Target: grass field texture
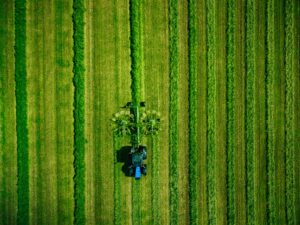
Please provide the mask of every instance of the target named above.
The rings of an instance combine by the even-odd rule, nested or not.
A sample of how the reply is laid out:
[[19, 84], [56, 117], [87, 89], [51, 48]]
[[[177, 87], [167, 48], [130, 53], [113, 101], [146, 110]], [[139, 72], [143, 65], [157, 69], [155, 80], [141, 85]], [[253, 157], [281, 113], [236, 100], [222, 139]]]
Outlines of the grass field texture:
[[[165, 224], [200, 224], [295, 225], [300, 224], [300, 91], [300, 55], [300, 2], [296, 0], [184, 0], [50, 0], [0, 0], [0, 225], [61, 225], [132, 224], [136, 225]], [[148, 149], [147, 161], [148, 174], [138, 181], [124, 175], [121, 163], [117, 162], [117, 151], [130, 144], [130, 138], [121, 138], [113, 133], [111, 122], [112, 115], [129, 101], [145, 101], [147, 108], [160, 112], [162, 121], [160, 135], [141, 139]]]

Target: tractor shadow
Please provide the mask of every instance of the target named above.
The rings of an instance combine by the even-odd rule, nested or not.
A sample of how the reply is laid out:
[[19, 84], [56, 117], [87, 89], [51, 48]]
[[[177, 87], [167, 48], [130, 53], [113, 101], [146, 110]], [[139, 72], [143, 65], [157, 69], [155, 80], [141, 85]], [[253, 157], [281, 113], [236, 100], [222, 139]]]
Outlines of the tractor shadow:
[[118, 150], [117, 151], [116, 158], [118, 159], [116, 159], [118, 163], [124, 163], [122, 167], [122, 171], [124, 174], [124, 175], [129, 177], [127, 167], [128, 169], [128, 165], [129, 167], [131, 163], [130, 160], [129, 154], [130, 152], [132, 147], [130, 146], [124, 146], [122, 147]]

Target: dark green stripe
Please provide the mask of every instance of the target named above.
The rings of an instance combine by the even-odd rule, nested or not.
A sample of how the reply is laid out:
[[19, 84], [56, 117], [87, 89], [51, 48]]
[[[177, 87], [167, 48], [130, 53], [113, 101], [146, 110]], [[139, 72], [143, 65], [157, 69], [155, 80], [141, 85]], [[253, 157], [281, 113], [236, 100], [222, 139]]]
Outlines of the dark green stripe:
[[254, 87], [255, 65], [255, 30], [255, 6], [254, 0], [247, 0], [246, 7], [246, 124], [246, 160], [247, 182], [246, 200], [247, 208], [247, 224], [255, 224], [254, 205]]
[[85, 149], [84, 122], [85, 124], [84, 116], [85, 112], [84, 103], [85, 105], [84, 93], [85, 89], [84, 88], [84, 76], [85, 72], [84, 59], [84, 15], [85, 11], [84, 0], [74, 0], [73, 5], [74, 13], [73, 11], [74, 47], [74, 67], [73, 69], [74, 77], [73, 81], [75, 89], [74, 98], [74, 163], [75, 174], [74, 177], [74, 195], [75, 203], [74, 218], [75, 216], [74, 224], [79, 225], [85, 224], [85, 195], [83, 194], [85, 189], [85, 160], [84, 162]]
[[228, 4], [227, 44], [227, 107], [227, 196], [228, 194], [227, 203], [227, 216], [228, 224], [236, 224], [236, 204], [235, 175], [234, 171], [235, 169], [235, 108], [234, 104], [235, 96], [235, 70], [236, 72], [235, 64], [235, 60], [236, 42], [235, 37], [236, 27], [236, 7], [235, 0], [228, 0], [227, 4]]
[[207, 183], [208, 205], [208, 224], [212, 225], [216, 224], [216, 165], [215, 167], [216, 159], [216, 136], [215, 132], [216, 128], [216, 78], [215, 70], [216, 56], [216, 23], [215, 19], [216, 11], [216, 2], [213, 0], [206, 0], [206, 8], [207, 16], [206, 20], [207, 38], [207, 85], [208, 83], [207, 92], [207, 172]]
[[17, 168], [18, 174], [17, 188], [18, 196], [18, 206], [17, 223], [24, 225], [29, 224], [29, 176], [28, 153], [28, 139], [27, 116], [27, 92], [26, 87], [27, 83], [26, 76], [27, 78], [26, 63], [26, 0], [19, 0], [15, 2], [15, 70], [16, 92], [16, 119], [17, 141]]
[[178, 191], [178, 84], [179, 74], [178, 37], [179, 33], [178, 26], [178, 0], [170, 0], [169, 5], [169, 38], [170, 46], [169, 44], [170, 58], [170, 110], [169, 120], [170, 128], [170, 158], [169, 167], [170, 175], [169, 173], [170, 197], [170, 223], [175, 225], [178, 224], [178, 206], [179, 208]]
[[274, 32], [274, 22], [275, 24], [274, 15], [274, 0], [269, 0], [267, 7], [267, 78], [266, 82], [267, 92], [267, 105], [268, 109], [267, 116], [267, 162], [268, 184], [268, 196], [267, 211], [268, 223], [272, 225], [272, 224], [276, 224], [275, 201], [275, 171], [274, 134], [274, 90], [274, 75], [275, 71], [274, 68], [276, 63], [274, 57], [275, 53]]
[[190, 186], [189, 192], [190, 224], [198, 224], [198, 197], [199, 199], [198, 180], [199, 176], [198, 171], [198, 153], [197, 130], [197, 67], [197, 51], [198, 47], [197, 36], [197, 28], [196, 5], [196, 0], [189, 0], [188, 5], [188, 28], [189, 33], [188, 37], [189, 53], [189, 188]]

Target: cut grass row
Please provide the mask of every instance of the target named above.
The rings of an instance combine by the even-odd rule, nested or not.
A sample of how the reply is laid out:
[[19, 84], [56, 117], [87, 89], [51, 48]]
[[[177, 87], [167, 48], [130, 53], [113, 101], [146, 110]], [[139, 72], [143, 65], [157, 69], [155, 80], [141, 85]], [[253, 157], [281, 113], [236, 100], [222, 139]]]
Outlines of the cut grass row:
[[197, 33], [196, 0], [188, 0], [188, 15], [189, 21], [188, 26], [189, 40], [188, 38], [189, 54], [189, 192], [190, 224], [198, 224], [199, 215], [198, 214], [198, 177], [199, 177], [198, 170], [198, 153], [197, 130], [197, 92], [197, 52], [198, 46], [197, 37]]
[[207, 168], [206, 172], [207, 176], [207, 184], [208, 206], [208, 224], [212, 225], [216, 224], [216, 170], [215, 166], [216, 160], [216, 136], [215, 132], [216, 126], [216, 107], [215, 103], [216, 99], [216, 82], [215, 65], [216, 47], [215, 49], [216, 41], [216, 26], [215, 22], [216, 8], [216, 2], [213, 0], [208, 0], [206, 3], [206, 21], [207, 43], [207, 102]]
[[275, 49], [274, 36], [275, 35], [274, 28], [275, 21], [274, 18], [274, 0], [269, 0], [267, 6], [267, 78], [266, 82], [267, 98], [267, 171], [268, 183], [267, 202], [268, 200], [267, 217], [268, 223], [272, 225], [276, 223], [275, 202], [275, 155], [274, 148], [275, 150], [274, 141], [274, 123], [273, 125], [274, 117], [274, 95], [273, 91], [274, 87], [274, 75], [275, 71], [274, 69], [276, 61], [274, 57], [275, 53]]
[[246, 125], [246, 160], [247, 182], [246, 180], [247, 188], [246, 194], [247, 210], [247, 224], [255, 224], [254, 205], [254, 87], [255, 65], [255, 30], [254, 25], [255, 27], [255, 4], [254, 0], [247, 0], [246, 5]]
[[29, 224], [29, 176], [28, 153], [28, 139], [27, 116], [27, 95], [26, 86], [27, 82], [26, 63], [26, 0], [22, 0], [18, 1], [15, 1], [15, 76], [16, 88], [15, 92], [16, 96], [16, 118], [17, 140], [17, 164], [18, 168], [17, 170], [18, 176], [17, 189], [18, 197], [18, 206], [17, 223], [20, 224], [25, 225]]
[[[130, 26], [130, 43], [131, 65], [131, 92], [132, 102], [134, 106], [139, 105], [141, 92], [140, 88], [141, 80], [140, 82], [141, 76], [141, 61], [142, 57], [141, 48], [141, 36], [140, 32], [141, 14], [140, 0], [129, 0]], [[138, 225], [141, 224], [141, 219], [140, 196], [140, 182], [133, 179], [132, 188], [133, 188], [132, 195], [132, 221], [134, 225]]]
[[83, 194], [85, 189], [85, 164], [84, 160], [85, 156], [85, 139], [84, 128], [85, 118], [84, 120], [85, 112], [84, 106], [85, 102], [85, 96], [84, 98], [85, 90], [85, 83], [84, 46], [84, 23], [85, 19], [84, 15], [85, 7], [83, 0], [73, 0], [73, 26], [74, 32], [73, 36], [74, 40], [74, 66], [73, 70], [74, 76], [74, 80], [73, 80], [75, 89], [74, 96], [74, 167], [75, 171], [74, 180], [74, 197], [75, 201], [74, 220], [74, 224], [79, 225], [85, 224], [85, 195]]
[[169, 182], [170, 188], [170, 223], [175, 225], [178, 224], [178, 209], [179, 205], [178, 194], [178, 109], [179, 111], [178, 102], [178, 90], [179, 68], [179, 48], [178, 44], [179, 40], [178, 17], [178, 0], [171, 0], [169, 3], [169, 41], [170, 45], [169, 49], [170, 65], [170, 107], [170, 113], [169, 117], [170, 121], [170, 145], [169, 149], [170, 153], [169, 170], [170, 178]]
[[294, 59], [295, 51], [296, 49], [294, 37], [295, 21], [293, 17], [294, 9], [294, 0], [287, 0], [286, 3], [286, 19], [285, 17], [286, 31], [285, 29], [286, 37], [285, 47], [286, 51], [285, 57], [286, 67], [286, 107], [285, 111], [286, 121], [286, 170], [286, 190], [287, 224], [292, 225], [296, 224], [295, 219], [295, 177], [294, 171], [295, 167], [294, 163], [295, 163], [295, 118], [294, 111], [295, 97], [294, 93], [295, 89], [294, 74], [297, 74], [293, 67], [295, 62]]
[[234, 174], [235, 166], [235, 139], [236, 135], [235, 130], [235, 107], [234, 103], [235, 97], [235, 71], [236, 73], [235, 63], [236, 55], [235, 57], [236, 47], [235, 33], [236, 29], [236, 7], [235, 0], [228, 0], [227, 4], [228, 8], [228, 12], [227, 14], [228, 18], [227, 25], [227, 84], [227, 193], [228, 197], [227, 202], [227, 218], [228, 224], [236, 224], [236, 203], [235, 172]]

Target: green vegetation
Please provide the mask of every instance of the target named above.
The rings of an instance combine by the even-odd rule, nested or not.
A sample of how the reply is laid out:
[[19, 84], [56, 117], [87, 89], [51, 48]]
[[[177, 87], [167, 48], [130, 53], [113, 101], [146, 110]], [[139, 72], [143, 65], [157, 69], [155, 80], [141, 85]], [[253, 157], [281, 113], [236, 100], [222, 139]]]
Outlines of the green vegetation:
[[85, 224], [85, 196], [81, 193], [84, 193], [85, 187], [85, 163], [84, 159], [85, 155], [85, 136], [84, 129], [85, 117], [84, 119], [85, 111], [84, 107], [85, 101], [85, 95], [84, 97], [85, 89], [85, 76], [84, 53], [84, 18], [85, 8], [83, 0], [74, 0], [73, 7], [74, 11], [73, 15], [74, 43], [74, 70], [73, 68], [74, 76], [74, 86], [75, 88], [74, 99], [74, 165], [75, 172], [74, 179], [74, 189], [75, 209], [74, 213], [75, 219], [74, 223], [77, 225]]
[[27, 97], [26, 84], [27, 84], [26, 61], [26, 0], [21, 0], [19, 1], [15, 1], [15, 67], [16, 97], [16, 103], [17, 149], [18, 182], [17, 184], [18, 186], [18, 208], [17, 223], [20, 224], [25, 225], [29, 224], [29, 176], [28, 153], [28, 140], [27, 117]]
[[285, 59], [286, 65], [286, 112], [286, 157], [286, 184], [287, 218], [287, 224], [292, 225], [296, 224], [294, 219], [295, 211], [295, 177], [294, 173], [295, 167], [294, 163], [295, 153], [295, 126], [294, 128], [295, 120], [294, 110], [295, 98], [295, 89], [294, 74], [293, 67], [295, 63], [293, 59], [295, 52], [297, 48], [294, 44], [295, 44], [294, 36], [295, 22], [293, 18], [294, 6], [293, 0], [286, 0], [286, 16], [285, 20], [286, 28], [286, 39], [285, 43], [286, 51]]
[[190, 187], [189, 191], [190, 205], [190, 224], [198, 224], [198, 204], [199, 206], [198, 200], [199, 196], [198, 191], [198, 176], [199, 178], [198, 170], [199, 166], [198, 161], [198, 153], [197, 130], [197, 92], [197, 50], [198, 48], [197, 33], [196, 0], [189, 0], [188, 9], [189, 25], [188, 23], [189, 31], [189, 93], [189, 183]]
[[132, 100], [134, 106], [139, 105], [140, 101], [140, 93], [141, 95], [140, 85], [141, 81], [140, 80], [142, 68], [141, 67], [142, 62], [141, 59], [141, 53], [142, 55], [141, 48], [141, 44], [140, 40], [141, 40], [140, 28], [141, 18], [140, 1], [138, 0], [130, 0], [129, 6], [130, 14], [130, 42], [131, 64], [131, 82]]
[[236, 55], [235, 57], [236, 47], [235, 49], [236, 42], [235, 38], [236, 24], [236, 7], [235, 0], [228, 0], [228, 13], [227, 36], [227, 196], [228, 194], [227, 204], [228, 208], [227, 215], [228, 224], [236, 224], [236, 202], [235, 171], [234, 173], [235, 165], [235, 135], [236, 137], [235, 128], [235, 107], [234, 103], [235, 99], [235, 74], [236, 70], [235, 65]]
[[255, 19], [254, 16], [255, 4], [253, 0], [247, 0], [246, 5], [246, 151], [247, 185], [247, 201], [247, 224], [255, 224], [254, 205], [254, 88], [255, 66], [255, 54], [254, 56], [255, 48], [254, 46], [255, 42], [255, 32], [254, 23]]
[[207, 19], [206, 17], [207, 41], [207, 75], [208, 73], [207, 84], [208, 88], [207, 93], [207, 116], [208, 114], [207, 123], [207, 172], [207, 181], [208, 203], [208, 224], [212, 225], [216, 224], [216, 173], [215, 169], [216, 157], [216, 136], [215, 132], [216, 126], [216, 107], [215, 103], [216, 99], [216, 84], [215, 63], [216, 47], [215, 49], [216, 41], [216, 27], [215, 23], [216, 3], [212, 0], [208, 0], [206, 3]]
[[[76, 0], [34, 1], [2, 1], [0, 20], [0, 198], [0, 224], [87, 224], [91, 225], [102, 224], [203, 224], [280, 224], [297, 225], [299, 218], [299, 157], [296, 150], [299, 143], [299, 89], [299, 39], [299, 4], [297, 0], [248, 0], [244, 1], [190, 0], [181, 2], [177, 0], [164, 0], [142, 1], [138, 0], [118, 1], [97, 0], [93, 1]], [[112, 130], [110, 119], [114, 112], [132, 99], [135, 105], [145, 100], [147, 109], [152, 108], [161, 112], [160, 121], [157, 113], [143, 111], [140, 118], [145, 119], [139, 126], [140, 133], [151, 138], [139, 140], [148, 148], [148, 174], [138, 181], [124, 175], [122, 169], [123, 163], [116, 163], [117, 150], [130, 144], [129, 138], [120, 140]], [[118, 118], [130, 121], [130, 109], [123, 109]], [[135, 128], [123, 126], [118, 132], [130, 136]], [[151, 135], [160, 131], [158, 136]]]
[[160, 203], [160, 195], [159, 197], [160, 189], [159, 166], [161, 161], [160, 158], [159, 138], [159, 136], [156, 136], [152, 135], [151, 137], [152, 147], [152, 154], [153, 152], [152, 161], [152, 208], [153, 224], [156, 225], [162, 224], [161, 223]]
[[267, 147], [268, 151], [267, 156], [267, 161], [268, 183], [268, 210], [267, 208], [268, 214], [268, 223], [272, 225], [276, 223], [275, 202], [275, 156], [274, 149], [275, 151], [274, 140], [274, 93], [273, 95], [274, 89], [274, 76], [275, 70], [274, 72], [275, 61], [274, 57], [275, 53], [274, 44], [274, 0], [268, 1], [267, 12], [267, 16], [268, 20], [267, 25], [267, 78], [266, 82], [267, 94], [267, 103], [268, 107], [267, 118]]
[[171, 221], [170, 223], [175, 225], [178, 224], [178, 206], [179, 208], [178, 195], [178, 137], [179, 139], [178, 132], [178, 82], [179, 70], [178, 63], [179, 65], [178, 46], [178, 0], [171, 0], [169, 3], [169, 19], [170, 45], [169, 49], [170, 53], [169, 58], [170, 56], [170, 116], [170, 159], [169, 163], [170, 171], [170, 178], [169, 182], [170, 186], [170, 217]]

